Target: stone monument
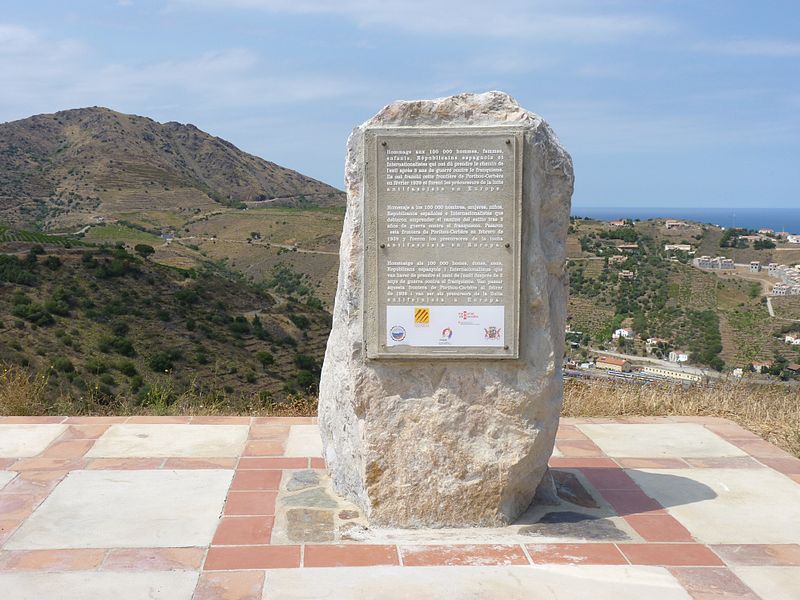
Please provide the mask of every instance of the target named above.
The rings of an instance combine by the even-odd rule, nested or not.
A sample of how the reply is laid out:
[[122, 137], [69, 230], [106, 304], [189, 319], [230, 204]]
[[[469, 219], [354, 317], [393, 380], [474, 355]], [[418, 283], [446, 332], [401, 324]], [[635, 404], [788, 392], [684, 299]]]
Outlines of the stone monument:
[[547, 124], [503, 92], [487, 92], [431, 100], [394, 102], [352, 132], [348, 143], [346, 169], [347, 208], [341, 241], [338, 283], [333, 320], [320, 383], [319, 418], [325, 457], [336, 491], [362, 508], [372, 525], [405, 527], [490, 526], [511, 522], [529, 506], [545, 473], [554, 442], [563, 390], [561, 371], [566, 305], [565, 246], [573, 184], [572, 161]]

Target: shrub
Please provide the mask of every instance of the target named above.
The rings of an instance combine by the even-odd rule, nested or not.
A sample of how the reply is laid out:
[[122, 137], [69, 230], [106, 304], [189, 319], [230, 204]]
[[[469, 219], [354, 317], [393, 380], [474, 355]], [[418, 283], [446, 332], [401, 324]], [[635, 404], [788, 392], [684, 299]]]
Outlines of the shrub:
[[71, 373], [75, 371], [75, 368], [72, 362], [67, 358], [58, 356], [53, 358], [52, 363], [52, 368], [58, 371], [65, 373]]
[[257, 359], [265, 369], [268, 366], [274, 364], [274, 359], [273, 355], [269, 352], [265, 351], [260, 351], [255, 354]]
[[151, 245], [145, 244], [136, 244], [134, 247], [134, 251], [142, 257], [146, 259], [150, 256], [155, 253], [155, 249]]

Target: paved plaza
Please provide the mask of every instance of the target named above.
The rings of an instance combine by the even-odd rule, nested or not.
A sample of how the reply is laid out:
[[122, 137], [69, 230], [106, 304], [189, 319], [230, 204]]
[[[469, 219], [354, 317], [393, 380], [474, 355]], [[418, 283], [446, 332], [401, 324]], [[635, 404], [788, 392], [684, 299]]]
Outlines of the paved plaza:
[[171, 600], [348, 599], [641, 599], [800, 599], [800, 461], [727, 420], [712, 418], [562, 419], [551, 463], [560, 503], [531, 508], [509, 527], [414, 530], [373, 528], [356, 507], [335, 494], [325, 470], [315, 418], [185, 417], [10, 417], [0, 419], [0, 597], [10, 600], [167, 599]]

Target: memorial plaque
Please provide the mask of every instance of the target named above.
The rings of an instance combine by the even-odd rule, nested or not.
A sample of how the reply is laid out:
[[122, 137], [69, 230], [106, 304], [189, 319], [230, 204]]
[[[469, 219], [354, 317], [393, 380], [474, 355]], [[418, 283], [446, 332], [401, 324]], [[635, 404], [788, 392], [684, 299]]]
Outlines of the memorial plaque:
[[364, 307], [365, 342], [367, 358], [518, 358], [521, 199], [523, 129], [507, 127], [433, 128], [400, 128], [366, 130], [365, 274], [366, 280]]

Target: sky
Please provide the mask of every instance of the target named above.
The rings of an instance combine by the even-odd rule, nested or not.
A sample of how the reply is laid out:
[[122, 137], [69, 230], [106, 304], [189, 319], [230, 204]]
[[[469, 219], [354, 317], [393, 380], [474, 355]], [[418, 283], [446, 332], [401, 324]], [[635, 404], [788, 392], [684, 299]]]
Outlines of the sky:
[[549, 122], [575, 161], [576, 184], [573, 204], [578, 207], [800, 207], [800, 4], [795, 0], [443, 0], [48, 0], [3, 0], [0, 10], [0, 122], [76, 107], [101, 106], [157, 119], [190, 123], [249, 152], [342, 188], [345, 141], [350, 131], [392, 100], [441, 97], [458, 93], [503, 90]]

